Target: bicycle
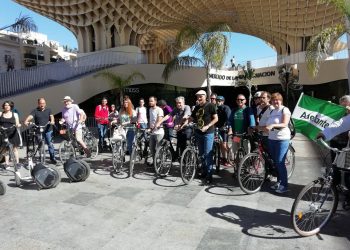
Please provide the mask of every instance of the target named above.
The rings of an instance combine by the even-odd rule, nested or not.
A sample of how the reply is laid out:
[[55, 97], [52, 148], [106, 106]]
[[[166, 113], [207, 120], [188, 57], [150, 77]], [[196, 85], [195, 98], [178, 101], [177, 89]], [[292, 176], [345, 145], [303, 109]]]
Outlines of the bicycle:
[[[154, 158], [154, 166], [156, 174], [157, 175], [161, 177], [164, 177], [168, 175], [175, 159], [176, 158], [173, 143], [173, 139], [174, 139], [178, 138], [172, 134], [168, 139], [168, 137], [164, 137], [161, 141], [158, 148], [157, 147], [156, 152]], [[164, 132], [167, 133], [167, 131]]]
[[233, 133], [235, 134], [230, 134], [229, 137], [231, 137], [233, 143], [237, 143], [239, 144], [238, 148], [236, 152], [234, 152], [234, 148], [233, 144], [229, 149], [228, 156], [228, 160], [231, 166], [233, 166], [234, 172], [234, 177], [235, 177], [239, 165], [242, 160], [247, 153], [247, 150], [244, 145], [246, 144], [249, 137], [248, 137], [247, 133]]
[[90, 159], [95, 159], [99, 153], [98, 140], [93, 134], [89, 128], [85, 126], [83, 126], [82, 129], [83, 136], [83, 140], [85, 143], [87, 147], [90, 151], [91, 155]]
[[[73, 129], [66, 126], [65, 134], [63, 134], [64, 138], [64, 140], [60, 143], [59, 148], [59, 153], [60, 161], [63, 163], [67, 160], [72, 157], [76, 159], [77, 157], [77, 152], [78, 152], [82, 155], [86, 154], [83, 148], [77, 140], [75, 136], [75, 133]], [[85, 131], [83, 128], [83, 140], [84, 138], [88, 138], [88, 142], [86, 144], [91, 153], [91, 158], [95, 158], [97, 156], [98, 152], [98, 145], [97, 141], [91, 133], [92, 132], [87, 132], [86, 127]]]
[[[239, 165], [237, 173], [238, 181], [241, 190], [247, 194], [253, 194], [259, 191], [264, 183], [271, 176], [277, 176], [277, 170], [275, 169], [273, 161], [270, 156], [266, 149], [263, 147], [262, 136], [258, 136], [255, 132], [255, 137], [258, 143], [258, 150], [254, 152], [245, 155]], [[286, 160], [287, 175], [289, 179], [294, 172], [295, 164], [295, 150], [291, 143], [290, 143], [288, 148]]]
[[[332, 164], [326, 166], [325, 174], [307, 185], [303, 188], [295, 200], [292, 207], [291, 214], [292, 225], [295, 231], [302, 236], [311, 236], [319, 233], [324, 226], [330, 221], [337, 208], [339, 200], [339, 194], [345, 194], [346, 187], [341, 182], [335, 181], [334, 171], [335, 169], [340, 170], [340, 173], [350, 172], [349, 161], [348, 163], [350, 148], [345, 148], [340, 150], [336, 148], [331, 148], [326, 142], [321, 139], [317, 140], [326, 148], [336, 153], [335, 159]], [[348, 192], [347, 197], [343, 204], [344, 210], [350, 210], [350, 195]]]
[[222, 131], [225, 133], [229, 132], [228, 131], [228, 127], [227, 126], [223, 128], [215, 128], [214, 137], [213, 154], [214, 160], [214, 164], [216, 169], [216, 173], [219, 173], [220, 171], [221, 146], [219, 145], [223, 142], [223, 138], [221, 137], [219, 132]]
[[39, 157], [38, 155], [39, 162], [43, 163], [44, 165], [46, 157], [44, 133], [47, 131], [47, 127], [51, 124], [50, 123], [49, 121], [48, 123], [42, 126], [37, 125], [33, 123], [29, 123], [28, 125], [29, 127], [27, 136], [26, 151], [27, 158], [30, 157], [34, 158], [39, 151]]
[[184, 183], [188, 185], [194, 178], [196, 174], [196, 172], [198, 172], [202, 171], [202, 165], [203, 157], [199, 155], [199, 151], [194, 131], [196, 127], [196, 124], [189, 124], [191, 125], [187, 125], [192, 129], [192, 134], [190, 139], [188, 142], [186, 147], [181, 156], [180, 165], [180, 169], [181, 177]]
[[132, 151], [130, 155], [129, 172], [131, 177], [133, 174], [134, 166], [136, 162], [140, 162], [143, 158], [145, 159], [145, 163], [147, 163], [147, 159], [151, 156], [150, 151], [149, 145], [149, 141], [150, 133], [148, 129], [144, 129], [140, 128], [137, 127], [134, 139], [132, 143]]
[[125, 161], [126, 143], [126, 134], [124, 129], [121, 125], [115, 124], [112, 125], [113, 131], [119, 132], [117, 133], [113, 133], [112, 137], [110, 137], [110, 144], [112, 151], [112, 160], [113, 168], [114, 172], [118, 173], [122, 172]]

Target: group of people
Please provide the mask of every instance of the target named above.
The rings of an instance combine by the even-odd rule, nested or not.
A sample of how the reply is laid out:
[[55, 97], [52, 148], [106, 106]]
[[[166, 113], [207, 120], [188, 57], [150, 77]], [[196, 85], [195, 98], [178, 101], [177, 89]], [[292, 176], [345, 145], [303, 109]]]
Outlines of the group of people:
[[[150, 128], [150, 149], [153, 156], [157, 147], [164, 136], [169, 139], [176, 133], [177, 141], [177, 157], [185, 149], [187, 140], [191, 137], [191, 131], [187, 127], [187, 123], [194, 121], [197, 125], [195, 133], [199, 149], [199, 154], [203, 156], [203, 166], [202, 177], [206, 183], [212, 183], [213, 167], [213, 147], [215, 126], [219, 129], [222, 138], [221, 149], [223, 165], [230, 166], [227, 160], [228, 150], [228, 135], [234, 133], [240, 134], [245, 133], [251, 134], [254, 129], [262, 131], [264, 144], [269, 151], [278, 171], [278, 181], [273, 187], [277, 192], [282, 193], [287, 191], [288, 185], [286, 168], [284, 163], [288, 148], [290, 136], [288, 125], [291, 114], [288, 108], [283, 105], [282, 95], [278, 93], [271, 94], [265, 91], [259, 92], [253, 97], [257, 107], [253, 108], [246, 106], [247, 100], [243, 94], [239, 94], [236, 99], [236, 107], [231, 110], [225, 103], [225, 97], [213, 94], [207, 99], [207, 94], [203, 89], [196, 93], [197, 104], [192, 111], [190, 107], [185, 104], [185, 99], [182, 95], [175, 99], [176, 105], [173, 110], [164, 100], [159, 100], [154, 96], [148, 97], [148, 112], [143, 97], [139, 101], [139, 106], [135, 109], [129, 96], [125, 96], [121, 107], [118, 112], [114, 104], [109, 106], [107, 98], [102, 98], [101, 103], [96, 106], [94, 115], [98, 126], [99, 146], [103, 148], [107, 132], [111, 124], [116, 123], [122, 126], [126, 132], [127, 153], [131, 153], [132, 145], [135, 135], [135, 123], [141, 128]], [[82, 127], [86, 118], [86, 113], [75, 104], [70, 96], [65, 96], [63, 100], [64, 106], [62, 110], [62, 117], [61, 121], [74, 130], [76, 138], [84, 150], [88, 158], [91, 154], [82, 137]], [[46, 107], [46, 102], [44, 98], [38, 98], [38, 105], [25, 120], [23, 124], [28, 125], [31, 120], [36, 124], [42, 126], [49, 124], [54, 125], [54, 117], [50, 108]], [[7, 127], [20, 127], [18, 115], [12, 111], [10, 102], [4, 102], [3, 110], [0, 114], [0, 126]], [[48, 125], [45, 134], [45, 140], [48, 146], [51, 162], [56, 163], [54, 147], [51, 141], [52, 133], [52, 127]], [[18, 161], [19, 132], [15, 129], [9, 133], [10, 141], [14, 146], [16, 156]], [[238, 144], [233, 141], [233, 147], [238, 148]], [[251, 147], [253, 150], [255, 144], [251, 143]]]

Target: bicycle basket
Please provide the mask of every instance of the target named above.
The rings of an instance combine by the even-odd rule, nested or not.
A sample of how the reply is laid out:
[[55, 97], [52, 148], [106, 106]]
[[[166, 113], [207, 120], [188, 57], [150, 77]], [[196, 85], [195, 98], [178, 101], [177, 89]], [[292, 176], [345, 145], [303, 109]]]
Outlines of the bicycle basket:
[[117, 128], [114, 129], [114, 130], [112, 139], [115, 140], [125, 140], [126, 136], [126, 134], [125, 130], [121, 127]]
[[339, 154], [337, 158], [336, 165], [339, 168], [347, 170], [350, 170], [350, 152], [342, 152], [340, 153]]

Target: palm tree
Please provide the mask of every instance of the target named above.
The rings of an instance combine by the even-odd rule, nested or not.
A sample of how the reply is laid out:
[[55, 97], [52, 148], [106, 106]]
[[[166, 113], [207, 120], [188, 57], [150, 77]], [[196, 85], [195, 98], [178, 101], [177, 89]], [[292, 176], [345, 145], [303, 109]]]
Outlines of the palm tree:
[[37, 27], [32, 18], [28, 16], [20, 14], [18, 18], [16, 18], [15, 23], [0, 28], [0, 30], [4, 30], [10, 28], [11, 31], [18, 33], [28, 33], [32, 31], [37, 31]]
[[143, 74], [139, 72], [133, 72], [129, 75], [128, 76], [118, 75], [112, 72], [108, 71], [103, 71], [96, 74], [95, 77], [99, 77], [100, 76], [104, 78], [110, 82], [110, 83], [115, 89], [119, 90], [120, 96], [120, 100], [119, 98], [120, 104], [120, 106], [123, 102], [124, 91], [125, 87], [129, 86], [136, 78], [141, 78], [143, 81], [145, 78]]
[[172, 73], [175, 71], [201, 65], [205, 68], [206, 72], [207, 86], [207, 95], [210, 96], [211, 90], [209, 75], [210, 68], [214, 68], [218, 69], [222, 67], [225, 58], [228, 52], [229, 45], [229, 41], [226, 35], [221, 32], [231, 32], [230, 27], [224, 23], [216, 23], [206, 29], [195, 24], [189, 24], [182, 28], [177, 34], [175, 44], [179, 50], [185, 47], [185, 45], [192, 45], [195, 56], [180, 56], [176, 57], [166, 64], [165, 68], [162, 75], [163, 79], [167, 81]]
[[250, 107], [251, 104], [251, 100], [252, 96], [251, 93], [252, 85], [252, 81], [251, 81], [255, 74], [255, 69], [254, 69], [247, 64], [247, 68], [246, 66], [243, 66], [237, 81], [237, 86], [244, 86], [248, 88], [249, 92], [248, 103]]
[[339, 37], [345, 33], [350, 34], [350, 0], [319, 0], [319, 3], [324, 3], [333, 5], [343, 15], [344, 21], [343, 23], [339, 23], [332, 27], [327, 28], [323, 30], [318, 34], [313, 37], [307, 47], [306, 52], [306, 57], [307, 69], [314, 78], [318, 74], [320, 63], [325, 57], [329, 53], [331, 46]]

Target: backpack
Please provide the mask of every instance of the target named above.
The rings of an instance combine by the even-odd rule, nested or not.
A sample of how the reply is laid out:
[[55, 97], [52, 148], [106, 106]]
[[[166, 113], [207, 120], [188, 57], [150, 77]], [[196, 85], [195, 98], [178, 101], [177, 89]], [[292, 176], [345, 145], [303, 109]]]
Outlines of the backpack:
[[[289, 139], [293, 139], [295, 137], [296, 133], [295, 125], [294, 121], [292, 117], [291, 116], [288, 124], [288, 127], [290, 131], [291, 135], [291, 138]], [[283, 111], [285, 107], [283, 107], [282, 109], [282, 113], [283, 115]], [[272, 110], [271, 110], [270, 114], [274, 111]]]
[[31, 174], [35, 183], [39, 186], [39, 189], [45, 189], [54, 188], [60, 183], [61, 179], [61, 175], [59, 171], [54, 167], [48, 167], [44, 165], [41, 163], [37, 163], [33, 168], [31, 172]]
[[90, 173], [90, 165], [86, 162], [82, 160], [77, 160], [71, 157], [64, 163], [64, 170], [71, 182], [79, 182], [84, 181], [89, 177]]

